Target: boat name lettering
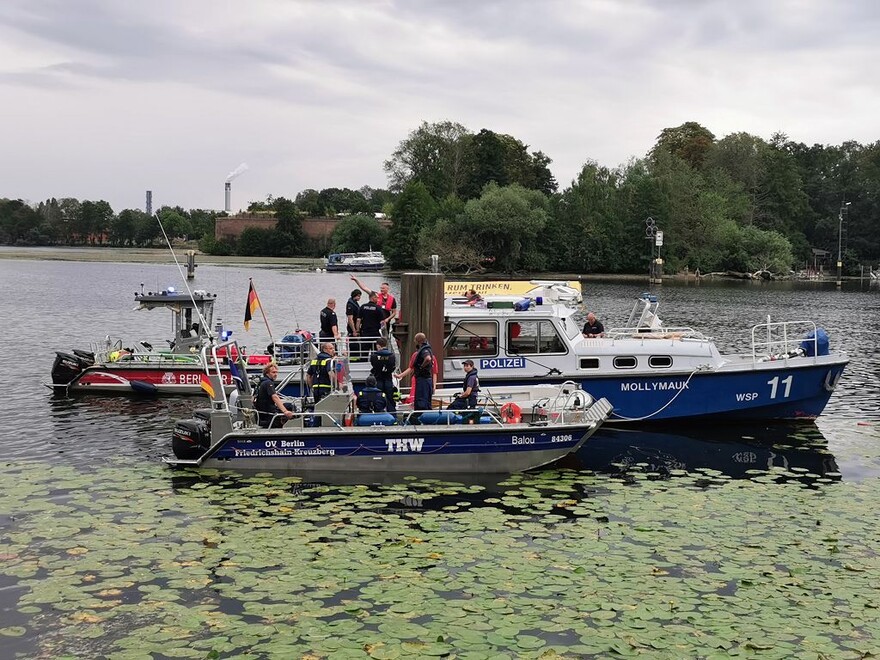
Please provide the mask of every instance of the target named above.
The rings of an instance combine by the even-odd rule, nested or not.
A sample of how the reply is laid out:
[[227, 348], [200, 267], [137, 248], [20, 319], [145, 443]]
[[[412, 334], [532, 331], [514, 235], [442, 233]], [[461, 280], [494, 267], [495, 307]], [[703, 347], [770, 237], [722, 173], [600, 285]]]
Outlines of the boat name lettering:
[[629, 383], [625, 382], [621, 383], [621, 391], [640, 391], [645, 392], [689, 389], [686, 381], [675, 381], [671, 382], [633, 382]]
[[385, 439], [388, 452], [404, 452], [413, 451], [418, 452], [422, 451], [424, 440], [423, 436], [416, 438], [403, 438]]
[[335, 456], [335, 449], [314, 448], [306, 449], [297, 448], [293, 449], [267, 448], [257, 448], [253, 449], [245, 448], [233, 448], [234, 458], [263, 457], [279, 457], [302, 456]]
[[264, 442], [266, 448], [275, 448], [279, 446], [284, 448], [291, 447], [304, 447], [305, 443], [300, 440], [284, 440], [278, 441], [272, 440], [268, 440]]
[[570, 442], [573, 440], [573, 436], [569, 434], [562, 435], [557, 435], [551, 436], [551, 441], [555, 443], [558, 442]]
[[527, 436], [523, 436], [511, 435], [511, 443], [514, 445], [535, 444], [535, 438]]
[[759, 399], [759, 394], [756, 392], [747, 392], [745, 393], [736, 393], [736, 400], [741, 402], [746, 401], [751, 401]]
[[489, 358], [480, 360], [480, 369], [500, 369], [523, 368], [526, 366], [524, 357], [507, 357], [505, 358]]

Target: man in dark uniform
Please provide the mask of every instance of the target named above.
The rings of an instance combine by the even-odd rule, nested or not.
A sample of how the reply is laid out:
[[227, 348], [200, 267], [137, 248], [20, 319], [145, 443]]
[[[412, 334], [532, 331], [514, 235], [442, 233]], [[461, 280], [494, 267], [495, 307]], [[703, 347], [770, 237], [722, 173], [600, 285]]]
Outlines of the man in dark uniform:
[[335, 354], [335, 349], [333, 344], [329, 342], [321, 343], [321, 349], [316, 358], [312, 360], [306, 374], [306, 381], [308, 385], [312, 390], [312, 395], [315, 403], [317, 403], [328, 394], [330, 393], [335, 375], [333, 368], [333, 358]]
[[432, 410], [434, 355], [424, 333], [417, 333], [414, 338], [416, 348], [411, 361], [412, 365], [399, 375], [399, 380], [404, 380], [411, 372], [415, 377], [415, 387], [414, 410]]
[[263, 369], [263, 375], [258, 388], [254, 404], [258, 414], [259, 426], [263, 428], [272, 428], [281, 427], [285, 421], [294, 415], [285, 405], [275, 388], [275, 380], [278, 374], [278, 367], [274, 364], [268, 364]]
[[467, 359], [462, 362], [465, 372], [465, 376], [463, 381], [461, 393], [457, 394], [455, 399], [449, 404], [448, 409], [453, 410], [475, 409], [477, 406], [477, 394], [479, 387], [478, 373], [472, 360]]
[[320, 326], [319, 339], [334, 341], [339, 338], [338, 322], [336, 313], [335, 312], [336, 302], [334, 298], [328, 298], [327, 305], [320, 313]]
[[351, 296], [346, 305], [347, 333], [349, 337], [357, 336], [358, 332], [359, 314], [360, 305], [359, 301], [362, 294], [360, 289], [355, 289], [351, 292]]
[[384, 338], [380, 337], [376, 342], [376, 349], [370, 357], [371, 371], [371, 375], [375, 377], [376, 385], [385, 395], [387, 403], [387, 410], [390, 412], [396, 412], [396, 407], [394, 397], [395, 388], [393, 381], [392, 376], [396, 368], [396, 358], [392, 351], [388, 348], [388, 341]]
[[589, 312], [582, 333], [585, 338], [595, 338], [604, 336], [604, 325], [596, 318], [594, 312]]
[[359, 311], [360, 325], [359, 332], [361, 337], [373, 341], [380, 336], [382, 327], [385, 321], [388, 317], [389, 313], [377, 304], [378, 294], [372, 291], [369, 295], [369, 301], [361, 306]]
[[375, 376], [369, 375], [366, 380], [366, 387], [363, 388], [357, 398], [357, 402], [358, 410], [363, 413], [369, 413], [384, 412], [387, 407], [387, 402], [384, 394], [377, 386], [377, 382]]

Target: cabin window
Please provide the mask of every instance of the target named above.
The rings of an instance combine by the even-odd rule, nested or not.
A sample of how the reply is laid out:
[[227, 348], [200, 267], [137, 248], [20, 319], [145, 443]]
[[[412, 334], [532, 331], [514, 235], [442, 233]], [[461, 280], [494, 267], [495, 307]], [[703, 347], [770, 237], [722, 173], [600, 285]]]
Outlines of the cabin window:
[[632, 356], [616, 356], [613, 361], [613, 366], [618, 369], [634, 369], [637, 365], [637, 361], [636, 357]]
[[668, 368], [672, 366], [672, 360], [671, 356], [650, 356], [648, 360], [649, 367], [654, 368]]
[[599, 369], [599, 358], [580, 358], [580, 369]]
[[582, 334], [581, 328], [575, 323], [571, 316], [569, 316], [564, 319], [564, 329], [566, 334], [570, 340], [573, 340]]
[[498, 323], [494, 321], [462, 321], [454, 327], [447, 341], [445, 354], [447, 358], [454, 357], [465, 357], [496, 356], [498, 351]]
[[550, 320], [519, 320], [507, 322], [507, 343], [508, 353], [515, 355], [536, 354], [565, 353], [567, 348], [556, 328]]

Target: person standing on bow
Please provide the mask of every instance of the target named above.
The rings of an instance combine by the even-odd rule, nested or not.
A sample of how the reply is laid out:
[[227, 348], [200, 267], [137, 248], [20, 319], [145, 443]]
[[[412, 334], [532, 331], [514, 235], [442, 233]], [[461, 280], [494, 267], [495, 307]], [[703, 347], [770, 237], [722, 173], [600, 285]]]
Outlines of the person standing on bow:
[[449, 405], [446, 409], [453, 410], [475, 409], [477, 406], [477, 394], [479, 390], [479, 384], [478, 373], [472, 360], [467, 359], [462, 362], [465, 371], [465, 375], [462, 386], [462, 390]]
[[375, 342], [376, 350], [370, 355], [371, 375], [376, 379], [376, 386], [385, 394], [388, 412], [396, 412], [396, 406], [394, 397], [395, 391], [395, 387], [392, 378], [397, 366], [396, 357], [392, 351], [388, 348], [388, 342], [385, 338], [381, 337]]
[[415, 378], [414, 410], [432, 410], [432, 399], [434, 388], [435, 360], [433, 352], [425, 334], [420, 332], [416, 334], [414, 338], [416, 349], [411, 358], [409, 367], [398, 375], [398, 379], [401, 380], [412, 374]]
[[338, 327], [338, 320], [335, 312], [336, 302], [335, 298], [328, 298], [327, 305], [320, 313], [320, 324], [319, 339], [322, 341], [335, 341], [339, 339], [340, 335]]
[[589, 312], [582, 333], [585, 338], [596, 338], [604, 336], [604, 325], [598, 320], [593, 312]]
[[263, 375], [259, 384], [254, 402], [254, 406], [258, 412], [258, 423], [261, 428], [274, 428], [281, 427], [286, 420], [293, 417], [293, 413], [285, 406], [281, 396], [276, 392], [275, 384], [278, 374], [278, 366], [270, 362], [263, 369]]
[[311, 388], [313, 399], [316, 404], [322, 399], [330, 393], [336, 376], [333, 366], [333, 359], [335, 355], [335, 348], [333, 343], [329, 342], [321, 343], [321, 350], [311, 362], [306, 374], [306, 383]]

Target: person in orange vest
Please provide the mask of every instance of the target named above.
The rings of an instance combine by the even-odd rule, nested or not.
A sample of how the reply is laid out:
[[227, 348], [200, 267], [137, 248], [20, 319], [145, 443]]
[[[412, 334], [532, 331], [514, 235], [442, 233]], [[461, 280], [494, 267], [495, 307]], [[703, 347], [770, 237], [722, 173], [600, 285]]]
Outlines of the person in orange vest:
[[[389, 313], [389, 317], [393, 319], [395, 316], [395, 310], [397, 310], [397, 303], [395, 298], [390, 292], [390, 287], [388, 282], [383, 282], [378, 292], [376, 292], [378, 297], [377, 302], [378, 306], [384, 309]], [[352, 275], [351, 278], [356, 284], [370, 296], [375, 292], [362, 283], [356, 276]]]

